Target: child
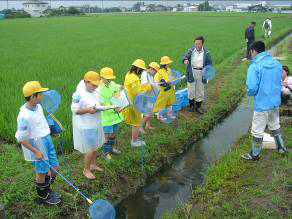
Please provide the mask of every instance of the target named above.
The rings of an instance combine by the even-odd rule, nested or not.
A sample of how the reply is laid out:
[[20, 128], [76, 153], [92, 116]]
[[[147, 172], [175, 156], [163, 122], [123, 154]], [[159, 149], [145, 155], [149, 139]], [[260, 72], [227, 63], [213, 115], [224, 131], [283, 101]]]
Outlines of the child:
[[[105, 136], [105, 142], [102, 147], [103, 155], [103, 159], [107, 160], [111, 160], [111, 153], [113, 152], [119, 154], [121, 152], [113, 147], [116, 141], [116, 134], [120, 125], [118, 124], [122, 122], [122, 116], [118, 113], [122, 110], [119, 108], [105, 111], [101, 112], [102, 123], [103, 129]], [[110, 98], [114, 96], [123, 88], [121, 85], [117, 84], [113, 81], [116, 77], [113, 72], [111, 68], [106, 67], [101, 69], [100, 74], [103, 83], [99, 86], [98, 91], [101, 97], [100, 102], [104, 105], [112, 105]]]
[[[15, 136], [17, 140], [22, 146], [25, 159], [33, 162], [36, 174], [36, 189], [40, 202], [46, 204], [55, 205], [61, 202], [59, 194], [54, 192], [50, 189], [50, 185], [54, 182], [56, 175], [44, 161], [48, 162], [54, 169], [58, 170], [59, 166], [56, 153], [50, 134], [50, 130], [44, 115], [42, 107], [40, 104], [42, 100], [42, 92], [47, 91], [49, 88], [42, 88], [38, 81], [30, 81], [25, 84], [23, 88], [23, 92], [26, 102], [20, 109], [17, 120], [17, 131]], [[49, 171], [51, 175], [48, 175]]]
[[290, 76], [289, 75], [289, 70], [288, 66], [283, 66], [282, 73], [282, 86], [281, 90], [282, 98], [282, 102], [285, 102], [290, 103], [292, 99], [292, 77]]
[[[171, 119], [175, 119], [174, 115], [173, 115], [171, 106], [176, 102], [176, 98], [174, 86], [170, 84], [170, 76], [171, 72], [170, 65], [173, 61], [167, 56], [163, 56], [161, 59], [160, 66], [160, 70], [158, 71], [154, 77], [154, 81], [160, 83], [160, 88], [159, 86], [160, 92], [156, 102], [154, 106], [153, 112], [159, 112], [164, 109], [169, 109], [168, 117]], [[160, 120], [164, 120], [163, 119], [160, 115]]]
[[[142, 75], [141, 76], [141, 82], [142, 84], [146, 84], [148, 83], [153, 84], [154, 82], [154, 75], [158, 72], [160, 68], [159, 64], [155, 62], [151, 62], [148, 67], [147, 70], [143, 71]], [[153, 116], [153, 113], [151, 113], [147, 115], [144, 115], [142, 122], [141, 131], [144, 132], [145, 132], [144, 128], [149, 129], [154, 129], [150, 124], [150, 120]], [[153, 88], [150, 92], [146, 93], [150, 96], [157, 96], [159, 91], [154, 88], [156, 87], [153, 87]]]
[[83, 173], [86, 178], [90, 179], [94, 179], [96, 178], [90, 170], [96, 170], [101, 172], [104, 170], [96, 165], [96, 151], [99, 146], [103, 145], [105, 141], [104, 137], [104, 133], [101, 124], [100, 111], [112, 108], [111, 107], [101, 106], [100, 102], [100, 98], [96, 90], [96, 89], [101, 82], [99, 75], [96, 72], [90, 71], [85, 74], [84, 79], [78, 85], [76, 91], [73, 95], [71, 109], [73, 113], [73, 131], [74, 149], [75, 149], [85, 154], [84, 159], [84, 168]]
[[[151, 84], [146, 84], [142, 85], [139, 77], [142, 73], [145, 68], [145, 63], [142, 59], [138, 59], [133, 62], [133, 63], [130, 70], [126, 75], [124, 83], [126, 89], [128, 93], [129, 98], [132, 103], [134, 103], [135, 98], [137, 95], [141, 93], [145, 93], [151, 91]], [[132, 105], [129, 107], [124, 109], [122, 113], [124, 118], [125, 123], [131, 126], [132, 126], [132, 135], [131, 146], [134, 147], [140, 147], [145, 145], [144, 141], [138, 139], [140, 132], [140, 128], [142, 120], [142, 116], [141, 113], [136, 111], [134, 105]]]

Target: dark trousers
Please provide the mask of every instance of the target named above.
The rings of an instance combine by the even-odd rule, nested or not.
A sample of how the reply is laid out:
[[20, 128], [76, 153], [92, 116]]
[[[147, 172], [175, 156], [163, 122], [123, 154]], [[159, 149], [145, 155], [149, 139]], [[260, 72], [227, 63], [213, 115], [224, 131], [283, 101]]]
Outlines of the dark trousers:
[[247, 44], [246, 58], [249, 59], [251, 59], [251, 53], [250, 48], [251, 44], [255, 41], [248, 41]]

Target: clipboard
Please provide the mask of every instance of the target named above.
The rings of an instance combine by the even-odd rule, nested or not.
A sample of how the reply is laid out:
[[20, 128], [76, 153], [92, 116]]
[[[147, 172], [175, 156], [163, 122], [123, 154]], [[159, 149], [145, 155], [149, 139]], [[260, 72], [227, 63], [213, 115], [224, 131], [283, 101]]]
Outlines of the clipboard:
[[121, 91], [114, 96], [110, 98], [110, 102], [111, 102], [113, 106], [118, 107], [122, 109], [124, 109], [130, 106], [131, 103], [128, 97], [126, 90], [123, 90]]

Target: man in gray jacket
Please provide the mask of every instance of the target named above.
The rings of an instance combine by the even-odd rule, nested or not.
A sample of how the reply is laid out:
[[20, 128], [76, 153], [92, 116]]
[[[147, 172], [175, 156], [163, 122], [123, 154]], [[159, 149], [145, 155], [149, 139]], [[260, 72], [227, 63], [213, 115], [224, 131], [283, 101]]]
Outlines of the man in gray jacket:
[[[203, 47], [204, 41], [204, 37], [200, 36], [194, 39], [194, 47], [188, 49], [187, 53], [183, 56], [182, 60], [185, 65], [187, 65], [187, 74], [186, 72], [188, 91], [188, 96], [190, 107], [190, 112], [194, 112], [196, 108], [196, 110], [199, 114], [203, 114], [203, 111], [201, 110], [201, 106], [204, 99], [204, 84], [207, 82], [203, 80], [202, 73], [202, 69], [207, 65], [212, 65], [212, 60], [209, 51]], [[196, 100], [196, 105], [195, 103]]]

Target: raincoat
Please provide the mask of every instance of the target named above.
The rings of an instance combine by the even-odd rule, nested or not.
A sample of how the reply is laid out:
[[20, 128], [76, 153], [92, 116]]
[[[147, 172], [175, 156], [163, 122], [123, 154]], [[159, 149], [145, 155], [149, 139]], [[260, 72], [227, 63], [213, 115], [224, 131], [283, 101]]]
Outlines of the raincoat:
[[[164, 91], [164, 87], [159, 86], [159, 90], [160, 90], [158, 97], [154, 106], [153, 112], [158, 112], [172, 105], [176, 102], [176, 97], [175, 92], [174, 85], [171, 85], [171, 89], [167, 91]], [[154, 77], [154, 81], [156, 82], [160, 82], [161, 79], [164, 79], [168, 84], [170, 81], [170, 74], [171, 70], [169, 67], [168, 70], [162, 69], [159, 70]]]
[[139, 127], [141, 126], [142, 118], [142, 117], [141, 113], [136, 111], [134, 106], [133, 104], [136, 96], [141, 93], [145, 93], [151, 91], [151, 84], [144, 84], [142, 85], [139, 78], [136, 74], [128, 72], [125, 78], [124, 84], [126, 91], [127, 89], [129, 99], [132, 103], [129, 107], [124, 109], [122, 112], [123, 117], [125, 123], [132, 126]]
[[71, 106], [73, 123], [73, 134], [74, 148], [82, 153], [86, 153], [91, 152], [95, 150], [100, 146], [102, 146], [105, 140], [104, 135], [103, 128], [101, 125], [101, 115], [100, 110], [93, 114], [87, 113], [79, 115], [75, 113], [80, 109], [88, 108], [93, 107], [100, 107], [101, 105], [99, 96], [97, 92], [87, 92], [83, 79], [77, 87], [76, 91], [72, 97], [72, 102]]
[[247, 88], [247, 96], [254, 96], [254, 110], [259, 112], [272, 110], [280, 106], [281, 102], [281, 85], [282, 69], [282, 65], [277, 61], [272, 58], [272, 56], [265, 52], [261, 52], [252, 60], [252, 64], [248, 68], [246, 84]]
[[[112, 81], [108, 84], [106, 84], [104, 83], [99, 86], [97, 90], [100, 95], [100, 101], [102, 105], [107, 106], [111, 106], [112, 104], [110, 100], [110, 98], [116, 95], [120, 90], [120, 85], [115, 83], [116, 82]], [[101, 112], [101, 116], [102, 126], [112, 126], [114, 125], [122, 122], [122, 115], [114, 111], [114, 109], [110, 110], [103, 111]]]

